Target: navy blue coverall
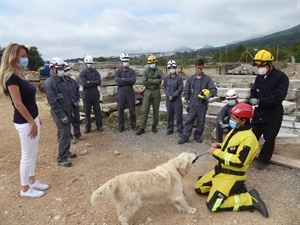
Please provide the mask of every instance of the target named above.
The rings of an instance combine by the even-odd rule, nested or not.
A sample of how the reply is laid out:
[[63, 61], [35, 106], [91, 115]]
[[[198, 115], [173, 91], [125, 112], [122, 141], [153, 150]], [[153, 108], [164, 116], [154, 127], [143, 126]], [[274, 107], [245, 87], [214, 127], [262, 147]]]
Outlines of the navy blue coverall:
[[[167, 134], [170, 134], [174, 132], [174, 115], [176, 119], [177, 131], [178, 134], [182, 134], [183, 130], [183, 107], [182, 102], [181, 95], [183, 91], [183, 80], [181, 76], [180, 76], [176, 73], [173, 78], [170, 73], [164, 78], [163, 83], [163, 90], [166, 96], [167, 118]], [[171, 96], [171, 101], [170, 99]]]
[[197, 118], [197, 125], [196, 129], [194, 133], [194, 138], [197, 142], [201, 142], [201, 137], [203, 133], [205, 122], [205, 118], [208, 107], [209, 100], [204, 100], [198, 97], [198, 94], [204, 89], [210, 90], [210, 97], [213, 97], [217, 95], [217, 89], [214, 83], [210, 77], [204, 74], [200, 78], [196, 78], [196, 75], [194, 74], [187, 79], [184, 89], [184, 95], [185, 101], [189, 101], [189, 109], [185, 123], [183, 134], [181, 138], [187, 141], [191, 135], [195, 119]]
[[259, 105], [255, 107], [254, 114], [252, 121], [252, 129], [258, 141], [262, 134], [265, 141], [263, 145], [259, 154], [259, 162], [266, 164], [269, 163], [273, 153], [275, 145], [275, 139], [280, 129], [283, 117], [283, 107], [282, 103], [285, 98], [287, 94], [289, 84], [289, 80], [285, 73], [273, 67], [272, 71], [267, 76], [261, 75], [257, 75], [255, 82], [250, 91], [250, 98], [255, 98], [259, 99]]
[[[216, 129], [216, 140], [218, 143], [222, 143], [223, 141], [224, 130], [223, 129], [220, 124], [221, 123], [229, 125], [229, 121], [231, 116], [231, 111], [233, 107], [232, 105], [227, 104], [225, 105], [224, 105], [220, 111], [217, 116]], [[231, 127], [229, 126], [225, 128], [229, 131], [225, 132], [228, 133], [231, 129]]]
[[79, 102], [80, 98], [79, 87], [78, 83], [74, 79], [70, 77], [66, 77], [66, 82], [69, 89], [71, 100], [72, 106], [71, 110], [72, 108], [71, 115], [72, 113], [71, 119], [71, 123], [73, 127], [73, 134], [71, 132], [71, 136], [73, 139], [73, 135], [78, 139], [81, 135], [80, 126], [80, 119]]
[[91, 128], [91, 112], [92, 106], [95, 116], [96, 120], [96, 124], [97, 130], [102, 129], [102, 116], [100, 108], [100, 94], [98, 88], [101, 84], [101, 78], [100, 73], [96, 70], [92, 68], [88, 69], [84, 68], [80, 73], [79, 76], [81, 84], [83, 88], [83, 93], [82, 98], [84, 103], [85, 115], [85, 132], [89, 132]]
[[57, 162], [59, 163], [63, 162], [68, 161], [68, 157], [70, 153], [71, 136], [70, 123], [63, 124], [62, 120], [67, 117], [69, 121], [71, 121], [71, 101], [70, 94], [66, 86], [66, 82], [64, 78], [55, 76], [56, 75], [52, 74], [44, 83], [45, 91], [47, 98], [49, 104], [51, 108], [51, 115], [57, 127], [58, 131], [58, 153]]
[[130, 115], [130, 119], [131, 129], [135, 130], [136, 128], [136, 123], [135, 102], [135, 95], [133, 87], [136, 81], [136, 74], [134, 70], [130, 68], [126, 67], [122, 67], [118, 69], [117, 69], [115, 73], [115, 81], [118, 87], [117, 99], [118, 109], [118, 119], [119, 131], [123, 131], [125, 127], [124, 122], [124, 111], [127, 105]]

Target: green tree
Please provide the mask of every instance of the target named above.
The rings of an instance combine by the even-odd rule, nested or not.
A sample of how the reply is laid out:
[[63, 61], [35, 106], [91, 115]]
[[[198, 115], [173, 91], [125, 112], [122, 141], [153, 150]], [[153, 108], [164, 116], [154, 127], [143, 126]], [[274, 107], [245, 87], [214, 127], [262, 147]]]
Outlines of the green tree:
[[44, 62], [39, 53], [37, 47], [33, 47], [35, 46], [31, 47], [30, 46], [28, 53], [29, 64], [28, 67], [29, 70], [36, 71], [42, 66], [43, 66]]
[[296, 43], [295, 44], [292, 48], [291, 51], [290, 56], [294, 56], [297, 63], [298, 62], [299, 64], [300, 60], [300, 41]]

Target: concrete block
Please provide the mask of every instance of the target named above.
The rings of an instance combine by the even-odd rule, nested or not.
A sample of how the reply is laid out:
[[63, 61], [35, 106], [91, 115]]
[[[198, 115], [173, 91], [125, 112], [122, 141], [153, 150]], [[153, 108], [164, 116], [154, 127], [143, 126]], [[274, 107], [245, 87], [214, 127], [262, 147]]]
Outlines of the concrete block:
[[293, 111], [297, 109], [297, 105], [296, 103], [284, 100], [282, 104], [283, 104], [284, 112], [284, 114], [289, 114]]

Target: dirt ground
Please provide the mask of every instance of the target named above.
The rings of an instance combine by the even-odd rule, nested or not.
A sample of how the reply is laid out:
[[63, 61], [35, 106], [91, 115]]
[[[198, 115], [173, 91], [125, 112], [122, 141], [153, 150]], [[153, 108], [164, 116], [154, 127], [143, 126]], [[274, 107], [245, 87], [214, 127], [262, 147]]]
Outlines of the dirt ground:
[[[127, 130], [120, 134], [117, 130], [117, 124], [105, 119], [104, 132], [99, 133], [94, 130], [85, 136], [85, 140], [72, 145], [71, 151], [77, 153], [78, 157], [72, 160], [73, 166], [69, 168], [59, 167], [56, 162], [57, 148], [56, 128], [50, 116], [49, 107], [44, 98], [39, 98], [38, 102], [41, 120], [43, 120], [36, 172], [37, 179], [50, 184], [50, 189], [45, 191], [45, 196], [38, 199], [27, 199], [19, 197], [20, 185], [19, 173], [20, 147], [19, 137], [13, 125], [12, 118], [13, 112], [10, 100], [0, 96], [0, 132], [1, 136], [0, 153], [0, 195], [0, 225], [27, 225], [56, 224], [73, 225], [77, 224], [88, 225], [114, 225], [118, 224], [117, 214], [111, 201], [102, 206], [91, 207], [89, 200], [92, 192], [102, 184], [116, 175], [130, 171], [151, 169], [169, 160], [184, 151], [201, 153], [206, 151], [213, 140], [210, 135], [213, 126], [206, 125], [204, 136], [204, 141], [201, 145], [193, 140], [183, 145], [177, 145], [177, 135], [166, 136], [166, 128], [164, 122], [159, 125], [157, 134], [152, 133], [150, 127], [146, 129], [146, 133], [137, 137], [133, 131]], [[193, 186], [198, 177], [213, 168], [215, 161], [211, 155], [205, 155], [195, 163], [191, 172], [185, 179], [184, 190], [187, 202], [198, 209], [195, 215], [179, 213], [171, 204], [145, 205], [128, 221], [132, 225], [191, 225], [196, 224], [211, 225], [230, 225], [235, 224], [248, 225], [252, 224], [293, 225], [299, 224], [300, 218], [300, 171], [270, 164], [265, 171], [259, 171], [252, 165], [248, 171], [246, 185], [248, 189], [256, 188], [267, 205], [270, 217], [266, 219], [257, 211], [251, 212], [226, 212], [212, 213], [205, 207], [206, 196], [199, 196], [193, 191]], [[115, 154], [117, 150], [121, 154]]]

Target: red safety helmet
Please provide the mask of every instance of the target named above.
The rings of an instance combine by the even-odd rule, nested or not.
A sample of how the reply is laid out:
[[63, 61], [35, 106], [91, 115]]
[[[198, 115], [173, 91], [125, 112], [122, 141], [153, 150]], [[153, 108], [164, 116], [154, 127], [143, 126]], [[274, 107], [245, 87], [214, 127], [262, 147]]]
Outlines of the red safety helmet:
[[240, 118], [247, 118], [252, 119], [253, 115], [253, 110], [252, 106], [246, 103], [239, 103], [233, 107], [231, 111], [232, 114]]

